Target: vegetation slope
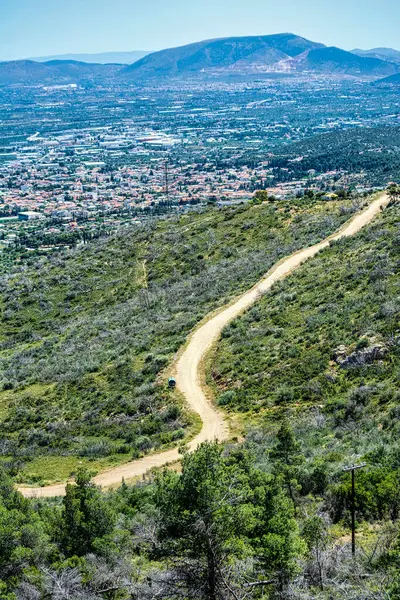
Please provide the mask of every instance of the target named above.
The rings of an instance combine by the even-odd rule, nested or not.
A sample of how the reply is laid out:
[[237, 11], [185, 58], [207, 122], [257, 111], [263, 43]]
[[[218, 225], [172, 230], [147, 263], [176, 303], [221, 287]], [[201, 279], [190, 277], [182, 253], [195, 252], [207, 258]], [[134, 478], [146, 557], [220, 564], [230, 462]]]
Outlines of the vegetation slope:
[[381, 185], [390, 181], [397, 181], [400, 176], [400, 128], [396, 126], [379, 126], [381, 127], [362, 128], [358, 127], [321, 134], [289, 145], [283, 149], [282, 154], [274, 157], [271, 163], [277, 181], [286, 181], [307, 176], [311, 170], [321, 173], [336, 171], [354, 174], [359, 174], [358, 178], [365, 186], [374, 185]]
[[150, 221], [67, 253], [21, 263], [1, 280], [1, 319], [0, 326], [2, 386], [0, 411], [1, 455], [19, 481], [37, 482], [67, 478], [80, 462], [92, 461], [95, 468], [137, 457], [142, 453], [176, 442], [192, 431], [195, 422], [159, 377], [192, 328], [208, 313], [251, 285], [280, 258], [331, 233], [356, 209], [350, 202], [331, 203], [305, 198], [292, 202], [213, 209], [180, 217]]
[[366, 462], [366, 468], [358, 474], [358, 518], [374, 521], [399, 518], [400, 467], [398, 439], [400, 430], [399, 409], [400, 346], [399, 205], [393, 203], [374, 223], [356, 236], [334, 243], [288, 279], [279, 284], [244, 316], [227, 327], [213, 358], [211, 375], [218, 394], [218, 401], [228, 411], [241, 412], [250, 430], [247, 443], [255, 448], [261, 462], [265, 462], [265, 452], [273, 443], [274, 435], [283, 419], [290, 419], [307, 461], [297, 473], [298, 493], [304, 497], [310, 494], [323, 497], [325, 507], [336, 522], [345, 517], [349, 508], [349, 477], [341, 471], [343, 467], [354, 462]]
[[[165, 470], [131, 487], [124, 484], [117, 490], [102, 494], [90, 481], [90, 474], [84, 470], [77, 471], [76, 485], [68, 485], [64, 500], [27, 500], [14, 490], [8, 475], [0, 468], [0, 597], [9, 600], [156, 600], [361, 600], [400, 600], [400, 566], [398, 414], [399, 351], [398, 336], [399, 248], [398, 237], [399, 207], [392, 204], [374, 223], [355, 237], [334, 244], [282, 283], [227, 329], [213, 362], [213, 375], [220, 391], [219, 402], [233, 412], [244, 411], [253, 424], [245, 442], [220, 446], [216, 443], [203, 443], [195, 453], [183, 455], [181, 472]], [[270, 205], [198, 215], [194, 219], [221, 218], [220, 228], [230, 231], [224, 216], [240, 219], [276, 213], [286, 215], [284, 231], [291, 229], [287, 217], [309, 220], [320, 205], [313, 204], [286, 212], [284, 206]], [[350, 476], [340, 468], [357, 457], [368, 464], [356, 476], [357, 540], [356, 554], [352, 558], [348, 534], [350, 522]], [[165, 222], [155, 225], [164, 235]], [[276, 377], [277, 387], [269, 381]]]

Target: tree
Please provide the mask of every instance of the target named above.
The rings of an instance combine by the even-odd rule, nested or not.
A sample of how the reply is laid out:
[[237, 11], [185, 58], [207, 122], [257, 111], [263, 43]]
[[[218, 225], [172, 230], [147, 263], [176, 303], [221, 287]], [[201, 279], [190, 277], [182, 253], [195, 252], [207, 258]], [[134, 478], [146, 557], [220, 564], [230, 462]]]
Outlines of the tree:
[[262, 582], [265, 578], [280, 594], [284, 593], [291, 579], [298, 571], [298, 559], [304, 554], [305, 546], [299, 536], [297, 523], [294, 517], [294, 505], [281, 488], [275, 485], [275, 489], [264, 490], [265, 497], [262, 503], [262, 510], [258, 527], [258, 536], [253, 542], [255, 554], [258, 558], [258, 574]]
[[156, 501], [161, 514], [160, 527], [160, 535], [165, 553], [175, 565], [180, 581], [178, 587], [183, 584], [190, 594], [197, 594], [200, 599], [215, 600], [223, 596], [223, 592], [227, 585], [223, 573], [229, 558], [242, 558], [250, 553], [250, 547], [246, 539], [246, 534], [251, 526], [252, 518], [247, 512], [247, 520], [239, 509], [248, 491], [245, 487], [242, 474], [238, 470], [235, 474], [226, 464], [222, 455], [222, 449], [214, 442], [213, 444], [202, 444], [194, 455], [184, 455], [181, 475], [171, 472], [164, 472], [157, 482]]
[[313, 515], [304, 521], [302, 531], [302, 535], [307, 544], [308, 554], [309, 558], [315, 562], [317, 573], [318, 584], [322, 591], [324, 586], [323, 583], [323, 567], [322, 552], [326, 549], [328, 542], [328, 533], [326, 524], [320, 515]]
[[288, 490], [290, 498], [295, 506], [295, 492], [298, 486], [299, 467], [305, 462], [305, 458], [301, 451], [300, 443], [296, 439], [294, 432], [288, 420], [285, 418], [277, 434], [277, 440], [275, 445], [270, 451], [269, 455], [274, 464], [274, 470], [277, 475], [281, 476]]
[[45, 527], [38, 514], [34, 511], [30, 502], [22, 497], [20, 493], [13, 489], [13, 485], [4, 472], [0, 469], [0, 598], [11, 599], [13, 594], [7, 595], [8, 586], [16, 586], [23, 574], [24, 570], [33, 569], [38, 565], [39, 561], [45, 559], [52, 550]]
[[293, 572], [295, 560], [302, 548], [293, 516], [293, 507], [276, 483], [274, 477], [255, 468], [251, 457], [243, 450], [234, 450], [225, 457], [218, 443], [203, 443], [194, 454], [186, 454], [183, 459], [182, 474], [166, 471], [157, 479], [155, 497], [160, 514], [159, 531], [162, 553], [171, 567], [171, 579], [174, 583], [174, 593], [168, 592], [168, 598], [188, 597], [209, 600], [239, 599], [249, 586], [274, 585], [281, 589]]
[[268, 192], [265, 190], [259, 190], [257, 191], [256, 191], [253, 197], [253, 202], [256, 204], [260, 204], [269, 200]]
[[66, 493], [63, 504], [61, 542], [63, 550], [69, 555], [83, 556], [93, 550], [96, 539], [104, 537], [112, 531], [114, 524], [114, 515], [102, 496], [99, 489], [92, 483], [90, 473], [84, 469], [80, 469], [76, 477], [76, 485], [68, 484], [66, 488]]

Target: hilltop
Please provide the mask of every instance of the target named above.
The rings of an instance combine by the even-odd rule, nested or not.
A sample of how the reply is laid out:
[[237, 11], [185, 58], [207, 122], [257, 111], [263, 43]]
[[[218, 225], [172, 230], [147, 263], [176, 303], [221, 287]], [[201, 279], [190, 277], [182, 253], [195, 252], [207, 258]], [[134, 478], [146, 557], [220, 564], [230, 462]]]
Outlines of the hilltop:
[[352, 50], [352, 53], [362, 56], [377, 58], [388, 61], [400, 63], [400, 51], [392, 48], [388, 48], [382, 47], [384, 48], [376, 48], [367, 50], [357, 49]]

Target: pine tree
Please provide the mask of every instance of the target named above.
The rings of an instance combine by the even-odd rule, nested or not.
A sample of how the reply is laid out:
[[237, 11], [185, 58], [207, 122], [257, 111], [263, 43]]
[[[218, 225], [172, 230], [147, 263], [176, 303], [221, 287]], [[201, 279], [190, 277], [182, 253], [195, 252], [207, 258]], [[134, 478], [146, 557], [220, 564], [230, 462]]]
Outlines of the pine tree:
[[82, 556], [92, 551], [95, 540], [104, 536], [112, 531], [114, 524], [114, 515], [102, 496], [100, 491], [91, 481], [91, 477], [88, 471], [80, 469], [76, 477], [76, 485], [67, 484], [66, 495], [63, 501], [62, 531], [61, 536], [63, 549], [69, 555]]
[[268, 454], [274, 465], [274, 472], [281, 477], [288, 490], [291, 499], [295, 506], [295, 493], [298, 488], [298, 483], [299, 467], [305, 462], [305, 458], [301, 450], [301, 445], [296, 439], [294, 432], [288, 420], [285, 418], [277, 434], [277, 440], [275, 445]]

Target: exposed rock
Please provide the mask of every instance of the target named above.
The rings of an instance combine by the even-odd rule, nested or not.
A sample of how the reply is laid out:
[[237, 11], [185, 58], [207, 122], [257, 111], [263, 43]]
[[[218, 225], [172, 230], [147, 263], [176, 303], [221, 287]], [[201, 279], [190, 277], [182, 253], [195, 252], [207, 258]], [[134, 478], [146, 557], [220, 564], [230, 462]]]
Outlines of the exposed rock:
[[340, 345], [334, 352], [333, 356], [333, 360], [339, 364], [339, 363], [347, 357], [347, 347], [344, 345]]
[[346, 353], [346, 346], [339, 346], [334, 355], [334, 359], [341, 368], [350, 368], [362, 366], [366, 364], [370, 364], [376, 361], [384, 359], [388, 352], [387, 346], [382, 343], [376, 343], [364, 349], [357, 350], [348, 355]]

